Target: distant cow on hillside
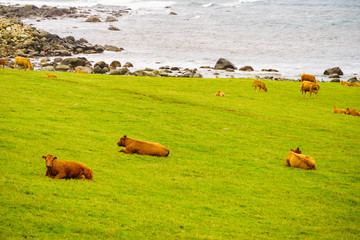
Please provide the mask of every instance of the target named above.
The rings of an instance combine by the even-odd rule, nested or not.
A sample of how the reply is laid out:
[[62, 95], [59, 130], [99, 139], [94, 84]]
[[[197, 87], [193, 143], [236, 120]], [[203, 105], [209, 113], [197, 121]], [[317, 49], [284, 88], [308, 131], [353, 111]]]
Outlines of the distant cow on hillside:
[[259, 93], [262, 88], [266, 93], [267, 91], [267, 89], [264, 82], [257, 80], [256, 79], [253, 83], [252, 87], [255, 87], [256, 92], [258, 87], [259, 89]]
[[346, 110], [340, 109], [339, 109], [334, 106], [333, 108], [333, 112], [336, 113], [342, 114], [346, 114]]
[[302, 94], [301, 96], [303, 97], [306, 96], [306, 92], [309, 92], [310, 94], [309, 98], [311, 98], [312, 93], [315, 93], [316, 95], [316, 99], [317, 97], [317, 95], [320, 88], [320, 85], [318, 83], [308, 82], [310, 81], [305, 81], [301, 83], [301, 87], [300, 90]]
[[32, 66], [30, 60], [26, 58], [22, 57], [17, 57], [19, 56], [15, 57], [14, 68], [15, 69], [17, 65], [19, 70], [20, 66], [20, 65], [24, 66], [26, 72], [26, 69], [32, 70]]
[[45, 176], [48, 176], [55, 179], [70, 179], [75, 178], [73, 179], [92, 180], [93, 178], [93, 171], [88, 167], [85, 164], [71, 161], [63, 161], [57, 160], [57, 157], [53, 157], [55, 156], [48, 154], [50, 155], [44, 156], [41, 157], [46, 160], [46, 167], [47, 167]]
[[154, 156], [167, 157], [169, 154], [169, 150], [160, 144], [159, 143], [155, 143], [136, 140], [129, 138], [125, 135], [117, 142], [117, 145], [121, 147], [126, 147], [118, 152], [121, 152], [129, 154], [134, 154], [134, 153], [142, 155], [149, 155]]
[[314, 75], [307, 74], [303, 74], [302, 73], [301, 78], [302, 83], [303, 81], [307, 81], [316, 83], [316, 80]]
[[215, 96], [223, 97], [226, 95], [221, 91], [217, 91], [215, 94]]
[[349, 115], [356, 116], [360, 116], [360, 113], [354, 109], [347, 108], [346, 110], [346, 114]]

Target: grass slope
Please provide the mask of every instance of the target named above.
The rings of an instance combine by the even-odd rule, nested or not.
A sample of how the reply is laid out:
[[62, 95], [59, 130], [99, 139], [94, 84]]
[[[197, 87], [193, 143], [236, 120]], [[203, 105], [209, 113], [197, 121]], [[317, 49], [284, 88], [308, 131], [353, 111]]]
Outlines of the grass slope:
[[[269, 92], [254, 92], [251, 79], [193, 79], [133, 77], [56, 73], [58, 79], [47, 79], [44, 72], [0, 69], [0, 239], [22, 238], [57, 239], [89, 238], [94, 239], [347, 239], [357, 239], [360, 233], [360, 140], [360, 118], [332, 113], [332, 106], [360, 108], [360, 88], [345, 87], [334, 83], [322, 83], [318, 99], [300, 99], [299, 82], [279, 82], [265, 81]], [[60, 159], [83, 162], [93, 169], [96, 181], [56, 180], [45, 177], [45, 162], [40, 156], [52, 153]], [[120, 154], [116, 143], [123, 134], [131, 138], [161, 143], [171, 150], [168, 158]], [[308, 171], [285, 167], [285, 158], [289, 150], [299, 146], [304, 153], [316, 159], [317, 171]], [[218, 89], [226, 93], [224, 99], [213, 95]]]

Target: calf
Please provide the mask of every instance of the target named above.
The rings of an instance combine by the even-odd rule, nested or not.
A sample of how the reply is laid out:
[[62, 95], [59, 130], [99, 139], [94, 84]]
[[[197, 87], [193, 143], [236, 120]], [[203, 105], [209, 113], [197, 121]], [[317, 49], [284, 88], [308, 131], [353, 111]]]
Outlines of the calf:
[[160, 144], [159, 143], [155, 143], [142, 141], [131, 139], [124, 135], [117, 143], [117, 145], [121, 147], [126, 147], [118, 152], [121, 152], [129, 154], [134, 154], [134, 153], [142, 155], [146, 155], [163, 157], [167, 157], [169, 154], [169, 150]]
[[306, 74], [302, 74], [301, 77], [301, 82], [306, 81], [307, 81], [311, 82], [316, 83], [316, 80], [314, 75]]
[[305, 169], [308, 170], [316, 170], [316, 166], [315, 159], [311, 157], [297, 153], [293, 150], [291, 149], [288, 154], [286, 158], [286, 166], [292, 167]]
[[339, 109], [334, 106], [333, 108], [333, 112], [336, 113], [342, 114], [346, 114], [346, 110], [340, 109]]
[[346, 114], [349, 115], [356, 116], [360, 116], [360, 113], [354, 109], [347, 108], [346, 110]]
[[267, 91], [267, 89], [264, 83], [258, 80], [255, 80], [253, 83], [252, 88], [254, 85], [256, 92], [258, 87], [259, 89], [259, 93], [262, 88], [266, 93]]
[[52, 74], [47, 73], [47, 77], [50, 78], [56, 78], [58, 77]]
[[46, 166], [47, 168], [45, 176], [48, 176], [54, 179], [70, 179], [75, 178], [73, 179], [92, 180], [93, 178], [93, 171], [88, 167], [85, 164], [71, 161], [63, 161], [57, 160], [57, 157], [55, 157], [49, 154], [50, 155], [45, 156], [41, 156], [46, 160]]
[[215, 94], [215, 96], [223, 97], [226, 95], [221, 91], [217, 91]]
[[320, 87], [318, 83], [308, 82], [310, 81], [305, 81], [301, 83], [301, 87], [300, 90], [302, 93], [302, 97], [305, 96], [306, 96], [306, 92], [309, 92], [310, 94], [309, 98], [311, 98], [311, 94], [314, 92], [316, 95], [316, 99], [317, 97], [318, 92], [320, 88]]

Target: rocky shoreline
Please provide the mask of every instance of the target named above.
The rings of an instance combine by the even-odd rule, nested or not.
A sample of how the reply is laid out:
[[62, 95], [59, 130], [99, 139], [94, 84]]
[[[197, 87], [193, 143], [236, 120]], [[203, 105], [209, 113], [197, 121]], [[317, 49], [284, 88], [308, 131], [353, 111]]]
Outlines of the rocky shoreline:
[[[141, 69], [134, 68], [133, 64], [128, 62], [123, 65], [118, 61], [114, 61], [109, 64], [102, 61], [96, 62], [93, 67], [92, 64], [86, 57], [77, 57], [73, 55], [98, 54], [107, 51], [122, 52], [123, 48], [111, 45], [102, 46], [97, 44], [92, 44], [83, 38], [77, 40], [72, 36], [68, 36], [63, 38], [55, 34], [40, 30], [22, 23], [19, 19], [36, 18], [38, 22], [41, 19], [74, 18], [87, 18], [86, 21], [95, 23], [101, 21], [97, 16], [90, 16], [91, 13], [77, 8], [60, 8], [43, 6], [39, 8], [33, 5], [17, 6], [6, 6], [0, 5], [0, 14], [4, 17], [0, 17], [0, 56], [7, 59], [7, 67], [13, 68], [13, 57], [20, 56], [30, 58], [34, 64], [35, 68], [44, 71], [64, 71], [69, 72], [80, 71], [90, 73], [117, 75], [163, 77], [187, 77], [202, 78], [204, 73], [211, 73], [213, 77], [233, 77], [239, 73], [254, 73], [249, 77], [257, 79], [264, 79], [286, 81], [298, 81], [301, 79], [291, 79], [282, 77], [278, 70], [274, 69], [263, 69], [257, 72], [250, 66], [237, 67], [228, 60], [221, 58], [217, 61], [214, 67], [206, 66], [200, 66], [199, 70], [195, 68], [193, 69], [177, 67], [163, 66], [156, 69], [149, 68]], [[340, 79], [343, 74], [340, 68], [336, 67], [324, 71], [324, 76], [327, 76], [331, 82], [340, 82]], [[124, 14], [128, 14], [131, 9], [125, 9], [108, 12], [111, 16], [106, 17], [106, 22], [112, 22], [116, 21]], [[356, 76], [348, 80], [352, 81], [358, 81]]]

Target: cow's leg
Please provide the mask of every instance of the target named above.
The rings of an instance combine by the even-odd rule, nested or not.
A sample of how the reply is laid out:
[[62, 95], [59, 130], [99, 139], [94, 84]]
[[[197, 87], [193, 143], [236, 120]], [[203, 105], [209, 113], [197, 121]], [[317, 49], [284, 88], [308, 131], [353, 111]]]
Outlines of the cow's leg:
[[119, 151], [117, 152], [122, 152], [128, 154], [132, 153], [130, 152], [126, 149], [122, 149]]
[[64, 173], [59, 173], [53, 178], [58, 179], [62, 179], [66, 177], [66, 174]]

